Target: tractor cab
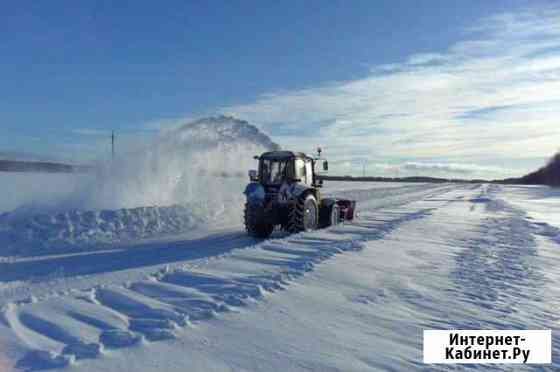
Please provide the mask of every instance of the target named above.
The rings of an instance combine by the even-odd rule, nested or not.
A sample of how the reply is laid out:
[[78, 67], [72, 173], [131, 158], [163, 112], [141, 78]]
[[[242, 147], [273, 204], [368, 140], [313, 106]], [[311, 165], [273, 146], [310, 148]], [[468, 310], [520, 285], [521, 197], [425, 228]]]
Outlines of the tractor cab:
[[277, 186], [286, 183], [301, 183], [308, 186], [319, 186], [315, 184], [314, 159], [308, 156], [303, 153], [287, 151], [274, 151], [272, 152], [267, 152], [256, 158], [259, 160], [259, 166], [258, 173], [253, 170], [250, 174], [251, 181], [252, 180], [266, 186]]

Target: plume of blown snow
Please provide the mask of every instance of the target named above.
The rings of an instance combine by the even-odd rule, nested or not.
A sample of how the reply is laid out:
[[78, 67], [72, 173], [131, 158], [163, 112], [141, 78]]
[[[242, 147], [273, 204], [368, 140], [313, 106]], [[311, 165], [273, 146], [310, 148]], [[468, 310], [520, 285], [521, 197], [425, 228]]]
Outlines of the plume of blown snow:
[[248, 169], [256, 167], [253, 155], [279, 147], [256, 128], [248, 123], [231, 117], [221, 116], [198, 120], [187, 124], [175, 130], [164, 133], [146, 147], [118, 158], [111, 162], [101, 166], [96, 171], [95, 180], [88, 185], [73, 202], [78, 208], [88, 210], [130, 208], [145, 206], [163, 206], [191, 204], [207, 209], [216, 211], [239, 199]]

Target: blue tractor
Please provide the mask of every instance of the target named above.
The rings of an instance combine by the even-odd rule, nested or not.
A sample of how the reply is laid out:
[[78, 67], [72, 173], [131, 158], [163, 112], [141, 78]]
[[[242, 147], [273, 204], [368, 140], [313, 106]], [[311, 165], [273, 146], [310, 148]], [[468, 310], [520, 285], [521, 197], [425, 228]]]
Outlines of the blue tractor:
[[352, 200], [332, 198], [323, 198], [320, 191], [323, 181], [316, 173], [315, 166], [321, 160], [323, 164], [323, 171], [328, 171], [328, 161], [320, 159], [320, 149], [317, 157], [313, 158], [301, 152], [283, 151], [271, 151], [255, 157], [258, 162], [258, 170], [249, 171], [250, 182], [244, 192], [247, 198], [245, 206], [244, 219], [246, 230], [250, 236], [258, 238], [267, 238], [277, 226], [290, 233], [296, 233], [318, 229], [338, 224], [342, 221], [353, 219], [356, 203]]

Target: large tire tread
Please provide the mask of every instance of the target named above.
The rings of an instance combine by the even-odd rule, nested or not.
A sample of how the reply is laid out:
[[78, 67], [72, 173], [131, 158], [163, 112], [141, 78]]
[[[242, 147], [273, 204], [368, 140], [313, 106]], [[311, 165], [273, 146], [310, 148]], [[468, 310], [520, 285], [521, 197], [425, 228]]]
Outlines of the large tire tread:
[[244, 213], [244, 222], [247, 233], [252, 237], [264, 239], [269, 237], [274, 229], [274, 225], [270, 224], [263, 223], [259, 221], [260, 217], [257, 209], [246, 202]]
[[[294, 201], [292, 203], [289, 209], [287, 227], [287, 231], [292, 234], [302, 232], [306, 230], [305, 225], [304, 216], [305, 210], [305, 205], [306, 199], [310, 196], [314, 198], [311, 194], [308, 193], [301, 196]], [[316, 206], [317, 206], [316, 200], [315, 202]], [[314, 227], [317, 228], [318, 226]]]

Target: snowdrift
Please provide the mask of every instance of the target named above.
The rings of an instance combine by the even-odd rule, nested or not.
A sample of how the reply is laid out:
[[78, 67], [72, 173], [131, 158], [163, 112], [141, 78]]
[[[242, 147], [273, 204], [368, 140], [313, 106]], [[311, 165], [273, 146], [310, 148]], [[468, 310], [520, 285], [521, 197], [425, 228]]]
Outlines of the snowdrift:
[[[109, 244], [117, 242], [145, 238], [157, 235], [175, 233], [191, 229], [207, 221], [203, 214], [198, 212], [196, 206], [184, 205], [165, 207], [142, 207], [126, 209], [94, 211], [82, 211], [76, 210], [51, 214], [47, 213], [15, 218], [8, 213], [0, 217], [0, 243], [4, 244], [4, 254], [41, 254], [43, 250], [57, 246], [57, 253], [63, 252], [65, 248], [70, 248], [74, 245], [81, 245], [95, 243], [104, 243]], [[44, 253], [56, 253], [51, 250]]]
[[146, 146], [118, 157], [114, 161], [99, 165], [92, 173], [85, 175], [72, 192], [48, 204], [24, 205], [14, 211], [0, 215], [0, 242], [4, 246], [2, 255], [17, 254], [18, 247], [40, 246], [44, 249], [54, 245], [68, 245], [118, 241], [145, 238], [160, 234], [183, 232], [209, 222], [227, 224], [239, 221], [243, 186], [246, 182], [246, 170], [255, 166], [253, 155], [279, 147], [269, 138], [247, 122], [224, 116], [220, 116], [191, 122], [177, 129], [165, 132]]

